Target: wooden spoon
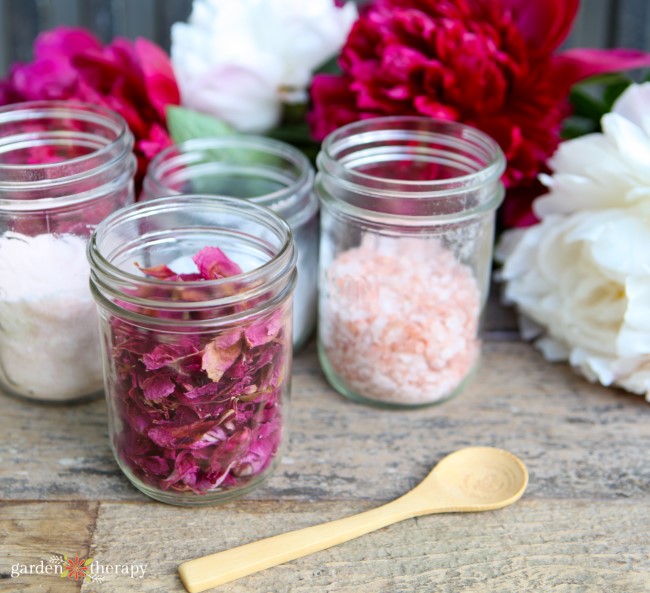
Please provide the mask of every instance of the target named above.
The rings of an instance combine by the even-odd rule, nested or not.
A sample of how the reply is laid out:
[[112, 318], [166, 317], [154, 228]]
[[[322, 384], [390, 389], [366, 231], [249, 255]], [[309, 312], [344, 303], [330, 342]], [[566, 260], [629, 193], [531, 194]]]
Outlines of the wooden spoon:
[[512, 504], [521, 497], [527, 485], [528, 475], [525, 465], [515, 456], [504, 450], [488, 447], [469, 447], [457, 451], [442, 459], [424, 480], [410, 492], [383, 506], [353, 516], [279, 535], [186, 562], [179, 566], [180, 577], [188, 592], [196, 593], [333, 546], [405, 519], [428, 514], [455, 512], [472, 512], [494, 510]]

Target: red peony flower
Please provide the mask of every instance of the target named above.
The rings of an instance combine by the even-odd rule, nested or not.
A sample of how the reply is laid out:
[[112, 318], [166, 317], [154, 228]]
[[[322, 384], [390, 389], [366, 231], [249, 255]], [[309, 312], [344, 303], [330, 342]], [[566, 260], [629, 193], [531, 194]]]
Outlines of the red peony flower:
[[136, 176], [136, 189], [140, 185], [150, 158], [172, 143], [166, 129], [165, 108], [167, 104], [176, 105], [180, 103], [179, 93], [171, 65], [165, 52], [156, 45], [144, 39], [133, 41], [117, 37], [110, 45], [103, 46], [97, 38], [84, 29], [62, 27], [40, 34], [34, 45], [34, 60], [30, 63], [13, 65], [7, 78], [0, 82], [0, 105], [30, 100], [76, 100], [105, 106], [121, 114], [127, 122], [135, 138], [135, 153], [138, 159], [138, 170]]
[[640, 51], [581, 49], [553, 53], [567, 36], [577, 12], [579, 0], [375, 0], [361, 16], [352, 29], [340, 58], [341, 76], [321, 74], [315, 77], [311, 88], [312, 108], [309, 118], [312, 135], [319, 140], [338, 127], [359, 119], [387, 115], [421, 115], [464, 122], [485, 131], [500, 143], [509, 164], [503, 179], [509, 190], [504, 212], [504, 222], [508, 226], [529, 224], [535, 220], [530, 211], [530, 202], [537, 192], [536, 178], [559, 143], [561, 122], [569, 113], [568, 93], [573, 83], [595, 74], [650, 65], [650, 55]]

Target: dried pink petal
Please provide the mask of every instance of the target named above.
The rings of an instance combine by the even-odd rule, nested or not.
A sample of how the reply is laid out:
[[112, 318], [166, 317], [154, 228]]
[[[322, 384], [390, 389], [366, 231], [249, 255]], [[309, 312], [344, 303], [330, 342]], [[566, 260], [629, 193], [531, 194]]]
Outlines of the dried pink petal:
[[157, 279], [166, 280], [176, 276], [175, 272], [165, 265], [160, 265], [147, 268], [142, 268], [136, 261], [135, 265], [145, 275], [153, 277]]
[[260, 322], [257, 322], [244, 330], [244, 336], [248, 345], [253, 348], [267, 343], [271, 341], [275, 338], [282, 327], [282, 319], [280, 311], [276, 311], [267, 319]]
[[152, 441], [164, 448], [177, 449], [182, 447], [191, 449], [202, 448], [211, 445], [217, 441], [222, 441], [225, 437], [223, 430], [219, 426], [219, 422], [212, 420], [195, 422], [191, 424], [176, 426], [156, 427], [149, 430], [148, 435]]
[[202, 359], [202, 367], [212, 381], [218, 382], [226, 371], [230, 368], [240, 355], [242, 350], [242, 346], [239, 332], [235, 333], [219, 335], [205, 347], [204, 353]]
[[143, 355], [142, 360], [148, 370], [155, 370], [178, 363], [199, 352], [198, 347], [191, 341], [186, 340], [175, 344], [159, 344], [150, 351]]
[[175, 390], [175, 385], [168, 375], [156, 374], [148, 377], [140, 382], [140, 386], [144, 396], [148, 400], [160, 400], [172, 394]]
[[192, 258], [197, 266], [202, 277], [207, 280], [218, 279], [237, 275], [242, 273], [241, 268], [234, 262], [228, 258], [222, 250], [217, 247], [205, 247]]

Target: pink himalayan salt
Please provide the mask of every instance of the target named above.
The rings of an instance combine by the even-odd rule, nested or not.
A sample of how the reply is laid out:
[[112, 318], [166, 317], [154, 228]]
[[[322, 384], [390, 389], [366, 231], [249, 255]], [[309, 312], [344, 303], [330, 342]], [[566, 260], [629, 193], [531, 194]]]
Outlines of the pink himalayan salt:
[[332, 369], [350, 390], [363, 397], [392, 404], [415, 405], [436, 402], [451, 396], [478, 362], [480, 343], [477, 337], [480, 309], [480, 291], [470, 268], [457, 260], [454, 255], [437, 240], [429, 238], [391, 238], [367, 234], [359, 247], [340, 253], [327, 270], [327, 293], [321, 296], [320, 339]]

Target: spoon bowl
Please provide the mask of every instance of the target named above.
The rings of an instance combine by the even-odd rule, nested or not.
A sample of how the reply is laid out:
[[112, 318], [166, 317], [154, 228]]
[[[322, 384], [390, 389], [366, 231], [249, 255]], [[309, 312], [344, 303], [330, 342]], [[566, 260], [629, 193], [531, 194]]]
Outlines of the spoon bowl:
[[469, 447], [454, 452], [442, 459], [422, 482], [402, 498], [412, 497], [419, 500], [422, 507], [422, 514], [446, 512], [474, 512], [498, 509], [511, 504], [522, 496], [528, 482], [528, 472], [522, 461], [507, 451], [490, 447]]
[[259, 571], [333, 546], [402, 520], [428, 514], [454, 512], [473, 512], [499, 509], [515, 502], [521, 497], [527, 485], [528, 475], [525, 465], [517, 457], [506, 451], [490, 447], [469, 447], [455, 452], [442, 459], [421, 483], [405, 495], [383, 506], [346, 518], [279, 535], [183, 563], [179, 567], [180, 578], [189, 593], [197, 593]]

